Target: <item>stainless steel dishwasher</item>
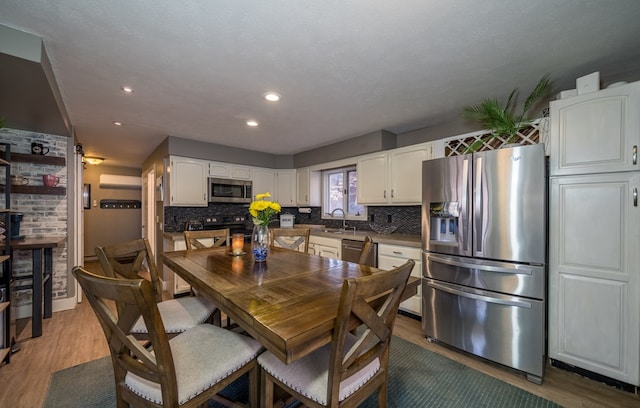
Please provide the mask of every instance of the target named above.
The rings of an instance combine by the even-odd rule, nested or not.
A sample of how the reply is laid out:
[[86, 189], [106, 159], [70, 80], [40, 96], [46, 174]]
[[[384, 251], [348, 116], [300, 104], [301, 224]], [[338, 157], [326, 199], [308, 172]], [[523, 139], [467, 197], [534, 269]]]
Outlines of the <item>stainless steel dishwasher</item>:
[[[353, 262], [358, 262], [361, 250], [364, 243], [363, 241], [354, 240], [346, 239], [342, 239], [342, 260]], [[377, 243], [373, 243], [373, 249], [366, 261], [365, 265], [377, 267]]]

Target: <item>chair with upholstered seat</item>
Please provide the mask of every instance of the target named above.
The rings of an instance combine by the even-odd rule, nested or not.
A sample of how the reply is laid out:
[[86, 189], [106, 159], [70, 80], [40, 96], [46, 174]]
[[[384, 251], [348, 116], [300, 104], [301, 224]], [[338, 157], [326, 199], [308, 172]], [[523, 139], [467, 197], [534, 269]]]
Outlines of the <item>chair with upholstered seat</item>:
[[378, 407], [387, 407], [387, 389], [389, 348], [394, 323], [401, 297], [414, 264], [414, 260], [409, 260], [404, 264], [391, 270], [376, 272], [362, 277], [346, 279], [343, 284], [331, 343], [326, 345], [287, 365], [269, 351], [260, 355], [257, 360], [261, 368], [263, 407], [273, 407], [274, 385], [286, 392], [306, 406], [315, 407], [356, 407], [377, 390]]
[[[251, 338], [208, 324], [197, 325], [170, 339], [167, 334], [156, 301], [156, 290], [147, 279], [134, 279], [112, 278], [93, 274], [80, 267], [74, 267], [73, 272], [102, 326], [110, 352], [114, 375], [117, 407], [199, 407], [213, 399], [227, 405], [232, 405], [226, 398], [216, 395], [225, 387], [249, 372], [249, 406], [256, 407], [259, 399], [258, 368], [255, 357], [262, 351], [262, 346]], [[132, 335], [131, 330], [138, 320], [143, 320], [148, 331], [151, 348], [147, 349]], [[112, 302], [121, 306], [120, 314], [112, 313]]]
[[[184, 236], [187, 250], [214, 247], [218, 247], [224, 245], [229, 246], [230, 230], [228, 229], [209, 230], [193, 231], [184, 231]], [[206, 245], [203, 241], [211, 240], [211, 245]]]
[[[148, 240], [143, 238], [127, 242], [99, 247], [95, 249], [96, 254], [106, 276], [114, 278], [123, 277], [129, 279], [148, 278], [154, 290], [155, 299], [162, 317], [165, 329], [172, 335], [185, 331], [213, 317], [218, 323], [219, 319], [219, 311], [213, 303], [201, 296], [190, 296], [162, 301], [162, 287], [158, 272]], [[144, 322], [141, 318], [131, 331], [138, 339], [146, 339], [148, 335]], [[121, 313], [122, 305], [117, 305], [118, 313]]]
[[271, 238], [270, 246], [280, 247], [292, 250], [308, 253], [310, 230], [309, 228], [270, 228]]
[[359, 255], [358, 264], [366, 265], [371, 266], [375, 266], [369, 263], [368, 260], [369, 256], [373, 253], [374, 249], [374, 243], [371, 237], [367, 235], [364, 239], [362, 248]]

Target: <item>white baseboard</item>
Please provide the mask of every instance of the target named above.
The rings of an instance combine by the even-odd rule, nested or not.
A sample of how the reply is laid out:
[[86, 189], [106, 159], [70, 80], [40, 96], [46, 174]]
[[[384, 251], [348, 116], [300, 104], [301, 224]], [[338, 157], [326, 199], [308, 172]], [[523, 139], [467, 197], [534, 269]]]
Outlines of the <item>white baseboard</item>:
[[[74, 309], [77, 304], [76, 298], [75, 297], [71, 298], [68, 298], [53, 300], [52, 305], [52, 312], [57, 312], [67, 310]], [[32, 314], [32, 309], [30, 303], [29, 305], [20, 306], [13, 308], [12, 319], [16, 319], [29, 318]]]

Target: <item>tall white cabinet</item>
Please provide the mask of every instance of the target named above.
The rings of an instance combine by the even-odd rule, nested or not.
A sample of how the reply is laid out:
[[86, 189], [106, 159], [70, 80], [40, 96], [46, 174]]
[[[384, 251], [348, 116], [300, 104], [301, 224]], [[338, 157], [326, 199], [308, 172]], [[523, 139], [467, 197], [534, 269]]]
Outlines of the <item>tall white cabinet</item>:
[[640, 183], [637, 149], [640, 142], [640, 82], [551, 102], [549, 249], [549, 357], [553, 359], [633, 385], [640, 386], [640, 209], [637, 196]]

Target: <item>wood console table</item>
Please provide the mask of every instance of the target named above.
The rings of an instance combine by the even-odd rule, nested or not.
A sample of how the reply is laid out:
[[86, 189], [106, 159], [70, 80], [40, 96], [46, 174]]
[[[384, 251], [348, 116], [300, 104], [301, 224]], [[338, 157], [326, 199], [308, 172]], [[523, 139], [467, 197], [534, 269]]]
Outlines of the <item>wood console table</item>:
[[32, 279], [32, 284], [16, 285], [13, 290], [32, 289], [32, 337], [38, 337], [42, 335], [42, 319], [52, 317], [52, 281], [53, 259], [53, 249], [62, 245], [67, 237], [44, 237], [42, 238], [28, 238], [21, 240], [11, 240], [10, 244], [12, 252], [15, 250], [32, 250], [32, 275], [23, 277], [17, 277], [16, 280], [23, 278]]

